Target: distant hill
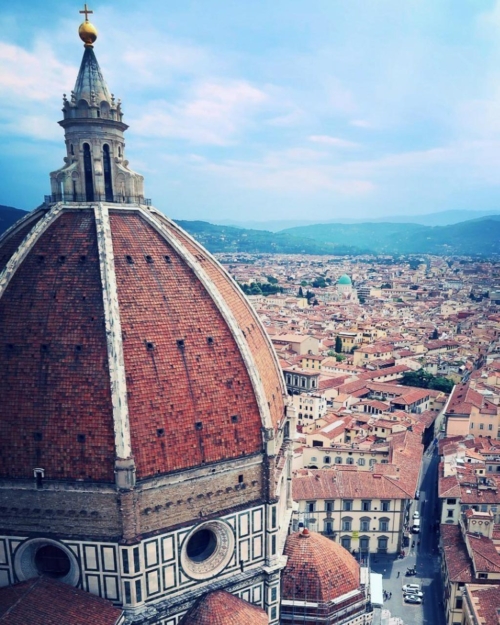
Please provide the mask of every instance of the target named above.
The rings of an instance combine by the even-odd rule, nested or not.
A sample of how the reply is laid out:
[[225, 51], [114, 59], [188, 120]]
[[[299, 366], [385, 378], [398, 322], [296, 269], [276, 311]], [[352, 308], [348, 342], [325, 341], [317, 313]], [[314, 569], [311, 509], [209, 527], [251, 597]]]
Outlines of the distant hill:
[[306, 237], [324, 243], [331, 242], [348, 246], [368, 247], [378, 253], [399, 254], [417, 253], [471, 255], [477, 254], [482, 255], [500, 254], [500, 215], [496, 215], [445, 226], [425, 226], [409, 223], [372, 223], [350, 224], [321, 224], [291, 228], [280, 232], [296, 236]]
[[[379, 223], [319, 224], [295, 227], [276, 232], [216, 225], [203, 221], [176, 220], [178, 224], [199, 241], [211, 252], [266, 253], [327, 255], [356, 255], [369, 253], [392, 254], [481, 255], [487, 256], [500, 255], [500, 214], [444, 226], [428, 226], [412, 223]], [[0, 205], [0, 234], [27, 213], [14, 208]]]
[[[412, 215], [396, 215], [392, 216], [376, 217], [368, 219], [356, 219], [337, 216], [331, 219], [321, 220], [321, 223], [332, 224], [362, 224], [368, 221], [372, 223], [407, 223], [424, 225], [429, 226], [441, 226], [450, 225], [470, 220], [496, 215], [499, 211], [485, 210], [449, 210], [432, 213]], [[292, 228], [318, 224], [318, 219], [298, 220], [282, 220], [256, 221], [217, 220], [217, 224], [231, 226], [245, 229], [264, 230], [275, 232], [291, 229]]]
[[260, 230], [241, 229], [236, 227], [215, 225], [202, 221], [192, 221], [176, 220], [178, 224], [204, 245], [211, 253], [222, 252], [265, 253], [316, 254], [321, 255], [328, 254], [347, 255], [351, 254], [370, 253], [370, 247], [352, 246], [330, 241], [321, 241], [299, 235], [284, 233], [276, 233]]
[[0, 235], [12, 225], [26, 214], [26, 211], [7, 206], [0, 205]]

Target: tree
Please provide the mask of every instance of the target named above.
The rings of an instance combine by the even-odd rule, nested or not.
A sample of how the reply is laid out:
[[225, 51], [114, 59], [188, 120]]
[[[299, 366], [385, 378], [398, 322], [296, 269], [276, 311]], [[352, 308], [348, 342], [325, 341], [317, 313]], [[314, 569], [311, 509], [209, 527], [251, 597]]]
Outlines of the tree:
[[297, 297], [302, 298], [304, 297], [304, 295], [303, 291], [302, 286], [300, 286], [298, 292]]
[[323, 288], [327, 286], [327, 284], [324, 278], [325, 277], [318, 277], [313, 280], [312, 285], [315, 288]]
[[337, 336], [335, 340], [335, 352], [337, 353], [341, 353], [342, 351], [343, 343], [342, 345], [342, 340], [340, 336]]
[[342, 354], [336, 354], [335, 357], [337, 362], [341, 362], [346, 359], [346, 356]]
[[308, 281], [303, 280], [302, 282], [301, 280], [301, 285], [302, 287], [306, 287], [308, 283], [306, 282]]
[[267, 278], [267, 279], [270, 284], [277, 284], [278, 282], [278, 280], [274, 277], [270, 275], [265, 277]]
[[336, 354], [335, 351], [331, 350], [330, 349], [327, 353], [327, 354], [329, 357], [333, 357], [337, 355]]
[[439, 338], [439, 333], [437, 329], [438, 328], [435, 328], [431, 335], [431, 339], [434, 340], [440, 339]]
[[400, 384], [441, 391], [447, 393], [451, 393], [454, 385], [453, 381], [447, 378], [435, 376], [427, 372], [422, 368], [417, 371], [405, 372]]
[[381, 289], [391, 289], [392, 287], [392, 286], [389, 282], [385, 283], [381, 285]]

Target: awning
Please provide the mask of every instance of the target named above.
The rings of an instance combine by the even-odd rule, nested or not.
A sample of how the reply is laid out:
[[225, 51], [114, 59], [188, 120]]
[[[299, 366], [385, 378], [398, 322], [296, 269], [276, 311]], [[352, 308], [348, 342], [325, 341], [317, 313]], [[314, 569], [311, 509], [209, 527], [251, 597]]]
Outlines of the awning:
[[384, 602], [383, 595], [383, 578], [382, 574], [370, 572], [370, 586], [371, 602], [373, 606], [377, 606], [382, 607]]

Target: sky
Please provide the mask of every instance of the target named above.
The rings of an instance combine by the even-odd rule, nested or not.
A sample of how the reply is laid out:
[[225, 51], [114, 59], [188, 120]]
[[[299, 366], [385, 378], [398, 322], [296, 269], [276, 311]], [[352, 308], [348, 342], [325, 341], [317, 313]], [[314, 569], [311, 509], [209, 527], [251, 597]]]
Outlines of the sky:
[[[146, 194], [156, 207], [175, 219], [214, 221], [327, 220], [427, 213], [451, 210], [500, 210], [500, 0], [271, 0], [96, 0], [90, 20], [100, 32], [94, 50], [111, 92], [121, 99], [126, 123], [126, 156], [132, 168], [145, 176]], [[61, 118], [62, 95], [73, 89], [84, 47], [77, 34], [83, 3], [65, 0], [0, 0], [0, 203], [31, 211], [50, 190], [49, 172], [63, 166], [63, 130], [57, 123]]]

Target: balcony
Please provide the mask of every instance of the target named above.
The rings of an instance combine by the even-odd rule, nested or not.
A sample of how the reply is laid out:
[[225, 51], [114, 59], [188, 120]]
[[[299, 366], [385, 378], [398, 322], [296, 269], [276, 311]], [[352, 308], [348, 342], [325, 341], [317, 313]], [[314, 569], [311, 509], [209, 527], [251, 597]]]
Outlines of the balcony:
[[139, 204], [149, 206], [151, 206], [151, 199], [140, 196], [106, 195], [94, 194], [93, 199], [89, 200], [85, 194], [53, 194], [44, 196], [44, 204], [49, 205], [59, 202], [70, 203], [92, 203], [101, 202], [119, 204]]

